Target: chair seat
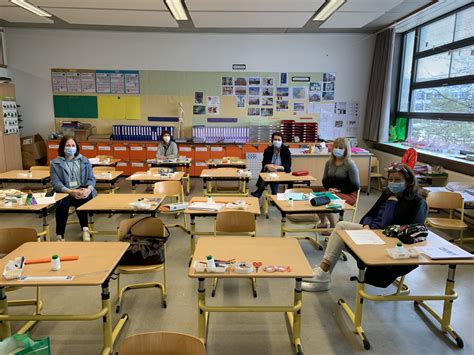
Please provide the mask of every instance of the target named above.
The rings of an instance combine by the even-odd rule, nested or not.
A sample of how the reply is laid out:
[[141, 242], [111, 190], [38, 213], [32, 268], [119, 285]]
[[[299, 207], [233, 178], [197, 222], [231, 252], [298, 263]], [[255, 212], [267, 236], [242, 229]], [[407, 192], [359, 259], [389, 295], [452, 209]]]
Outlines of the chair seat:
[[429, 217], [426, 221], [428, 224], [436, 228], [445, 229], [463, 230], [468, 228], [467, 224], [462, 221], [457, 219], [441, 218], [435, 218]]
[[118, 269], [118, 272], [126, 274], [127, 273], [144, 273], [156, 271], [162, 269], [164, 266], [164, 264], [156, 264], [152, 265], [119, 265], [117, 271]]
[[292, 214], [294, 215], [287, 215], [287, 217], [288, 221], [296, 223], [305, 223], [305, 222], [309, 224], [317, 223], [321, 222], [317, 214], [300, 214], [302, 215], [296, 214]]

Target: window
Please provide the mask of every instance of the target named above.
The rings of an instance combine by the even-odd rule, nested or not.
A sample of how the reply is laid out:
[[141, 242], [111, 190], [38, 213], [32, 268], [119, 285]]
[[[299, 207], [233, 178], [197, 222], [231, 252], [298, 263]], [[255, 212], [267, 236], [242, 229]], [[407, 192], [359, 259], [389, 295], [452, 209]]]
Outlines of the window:
[[[389, 136], [391, 141], [405, 140], [408, 144], [440, 152], [458, 154], [462, 150], [474, 151], [474, 5], [471, 4], [426, 23], [405, 33], [403, 43], [403, 54], [401, 61], [398, 109], [394, 117], [398, 117], [391, 123]], [[398, 120], [403, 120], [402, 125]]]

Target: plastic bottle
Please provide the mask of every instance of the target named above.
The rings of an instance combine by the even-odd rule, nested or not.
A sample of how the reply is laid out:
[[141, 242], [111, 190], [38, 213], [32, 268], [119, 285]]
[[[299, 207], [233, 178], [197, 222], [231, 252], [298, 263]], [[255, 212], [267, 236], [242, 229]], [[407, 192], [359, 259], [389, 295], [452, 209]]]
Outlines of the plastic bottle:
[[56, 254], [51, 257], [51, 270], [53, 271], [57, 271], [61, 269], [60, 260], [59, 255]]
[[294, 199], [290, 198], [288, 200], [288, 205], [289, 207], [293, 207], [294, 205], [293, 200]]
[[32, 191], [30, 190], [29, 190], [26, 198], [25, 205], [27, 206], [31, 206], [33, 197]]
[[208, 198], [207, 202], [210, 203], [214, 203], [214, 201], [212, 197], [212, 196], [209, 195]]
[[208, 256], [207, 257], [207, 267], [210, 268], [214, 268], [216, 267], [214, 258], [210, 255]]
[[31, 170], [27, 172], [27, 176], [28, 178], [32, 178], [33, 176], [33, 174]]
[[398, 242], [396, 246], [397, 252], [397, 254], [401, 256], [405, 254], [405, 250], [402, 243], [400, 242]]

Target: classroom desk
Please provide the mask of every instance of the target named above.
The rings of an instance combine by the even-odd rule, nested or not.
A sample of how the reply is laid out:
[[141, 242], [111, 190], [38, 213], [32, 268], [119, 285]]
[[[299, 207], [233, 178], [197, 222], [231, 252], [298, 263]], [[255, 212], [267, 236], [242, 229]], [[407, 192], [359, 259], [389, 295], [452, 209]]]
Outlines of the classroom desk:
[[190, 191], [190, 169], [192, 158], [179, 158], [177, 159], [159, 160], [155, 159], [151, 159], [147, 161], [153, 167], [163, 167], [178, 168], [182, 168], [185, 173], [182, 180], [186, 180], [186, 195], [189, 195]]
[[227, 160], [221, 159], [211, 159], [205, 162], [207, 163], [209, 169], [220, 168], [231, 168], [246, 169], [247, 165], [245, 160], [241, 160], [225, 159]]
[[[198, 336], [204, 343], [206, 342], [209, 316], [211, 312], [282, 312], [286, 314], [292, 333], [292, 342], [298, 355], [303, 353], [300, 336], [301, 324], [302, 296], [301, 284], [302, 278], [312, 277], [314, 274], [297, 240], [293, 239], [236, 237], [205, 237], [198, 240], [192, 263], [188, 273], [189, 277], [198, 279]], [[295, 278], [294, 303], [290, 306], [211, 306], [206, 304], [205, 278], [250, 278]], [[216, 259], [228, 260], [235, 258], [236, 260], [249, 262], [260, 261], [262, 265], [259, 270], [248, 274], [242, 274], [229, 271], [222, 273], [197, 273], [192, 266], [195, 260], [206, 260], [206, 255], [211, 255]], [[291, 272], [281, 272], [267, 273], [262, 268], [272, 265], [291, 266]], [[279, 296], [274, 298], [278, 300]]]
[[[109, 193], [111, 194], [115, 193], [116, 187], [116, 183], [119, 178], [123, 173], [122, 171], [117, 171], [113, 170], [109, 172], [103, 171], [105, 172], [99, 172], [95, 173], [96, 183], [101, 183], [109, 185]], [[109, 177], [108, 173], [112, 174]]]
[[27, 170], [14, 170], [6, 172], [0, 174], [0, 189], [3, 188], [3, 183], [35, 183], [42, 184], [46, 192], [47, 188], [47, 184], [51, 182], [50, 175], [50, 170], [35, 170], [31, 171], [32, 176], [30, 177], [27, 176], [29, 171]]
[[10, 206], [5, 206], [2, 201], [0, 204], [0, 213], [13, 214], [11, 213], [20, 214], [37, 214], [42, 216], [43, 223], [42, 228], [42, 232], [38, 232], [38, 237], [43, 237], [44, 240], [49, 241], [50, 239], [49, 224], [48, 217], [50, 212], [54, 210], [58, 202], [68, 195], [64, 193], [56, 193], [55, 196], [56, 203], [49, 204], [35, 205], [28, 206], [24, 205], [13, 204]]
[[[103, 231], [98, 231], [94, 230], [94, 214], [106, 214], [110, 215], [117, 214], [148, 214], [152, 216], [156, 216], [160, 205], [165, 196], [164, 194], [140, 194], [132, 193], [130, 194], [101, 194], [90, 200], [78, 208], [79, 211], [85, 211], [88, 213], [89, 221], [89, 227], [91, 236], [98, 235], [104, 235], [117, 234], [117, 230]], [[148, 207], [137, 207], [130, 204], [138, 201], [138, 199], [159, 199], [158, 204]]]
[[89, 158], [89, 160], [92, 166], [95, 167], [99, 166], [110, 167], [116, 167], [118, 162], [122, 161], [122, 159], [112, 158], [107, 159], [95, 158]]
[[[273, 183], [283, 184], [300, 185], [310, 186], [312, 182], [316, 181], [317, 179], [310, 175], [302, 176], [295, 176], [290, 173], [280, 172], [276, 172], [277, 176], [276, 178], [270, 178], [270, 173], [266, 172], [261, 172], [260, 176], [265, 184], [266, 185]], [[267, 189], [265, 189], [264, 194], [264, 214], [267, 219], [269, 218], [268, 211], [269, 199], [271, 194], [267, 192]]]
[[[309, 215], [319, 213], [335, 213], [339, 214], [339, 219], [342, 220], [345, 211], [353, 211], [354, 213], [355, 208], [349, 204], [345, 203], [342, 209], [331, 209], [326, 207], [325, 205], [321, 206], [312, 206], [309, 200], [301, 201], [293, 201], [293, 206], [290, 207], [287, 200], [278, 200], [276, 195], [271, 195], [271, 198], [277, 208], [281, 214], [281, 238], [285, 237], [287, 232], [295, 233], [296, 232], [313, 232], [332, 231], [332, 228], [323, 228], [319, 229], [315, 228], [307, 229], [294, 229], [286, 226], [286, 215], [296, 214], [299, 215], [305, 214]], [[318, 248], [320, 247], [316, 240], [309, 237], [296, 236], [295, 238], [309, 240], [314, 246]]]
[[[203, 169], [200, 176], [203, 180], [203, 194], [206, 196], [210, 195], [215, 196], [248, 196], [248, 184], [250, 180], [250, 176], [242, 176], [237, 173], [239, 169], [233, 168], [221, 168], [217, 169]], [[220, 191], [220, 192], [213, 190], [212, 185], [213, 181], [235, 181], [239, 182], [239, 187], [238, 191], [225, 191], [227, 192]]]
[[[49, 257], [54, 254], [65, 255], [78, 255], [79, 259], [74, 261], [61, 262], [61, 271], [51, 271], [51, 263], [25, 265], [22, 275], [27, 277], [44, 276], [48, 277], [63, 276], [72, 276], [73, 280], [33, 280], [29, 281], [9, 280], [0, 277], [0, 337], [3, 339], [11, 335], [10, 321], [29, 321], [33, 324], [38, 321], [89, 321], [102, 319], [104, 344], [102, 354], [111, 354], [113, 350], [113, 345], [125, 323], [128, 319], [128, 315], [124, 313], [113, 329], [109, 285], [109, 281], [115, 268], [128, 247], [129, 243], [119, 242], [86, 243], [80, 242], [66, 242], [62, 243], [52, 242], [30, 242], [22, 245], [0, 260], [0, 269], [2, 270], [8, 261], [20, 256], [25, 256], [26, 260], [31, 259]], [[25, 315], [8, 315], [8, 303], [5, 287], [27, 287], [48, 286], [52, 287], [85, 286], [102, 286], [100, 295], [102, 304], [99, 312], [91, 314], [68, 314], [67, 305], [69, 300], [64, 299], [65, 314], [42, 314], [38, 312]], [[27, 328], [21, 331], [26, 332]]]
[[[196, 236], [207, 236], [214, 235], [214, 230], [207, 232], [196, 232], [196, 217], [211, 217], [215, 218], [218, 212], [217, 211], [201, 210], [196, 210], [188, 208], [184, 210], [184, 213], [190, 216], [190, 246], [191, 256], [193, 255], [195, 248]], [[247, 197], [225, 196], [217, 196], [213, 198], [214, 202], [219, 203], [231, 203], [240, 200], [244, 201], [249, 205], [246, 211], [250, 211], [256, 215], [260, 215], [260, 208], [258, 199], [254, 197]], [[192, 197], [188, 204], [192, 204], [194, 202], [207, 202], [207, 197]], [[226, 211], [226, 208], [222, 209]]]
[[136, 190], [136, 185], [143, 184], [153, 184], [160, 181], [180, 181], [183, 179], [185, 172], [174, 172], [172, 176], [166, 176], [158, 174], [149, 174], [146, 172], [138, 172], [126, 178], [127, 181], [131, 181], [132, 185], [132, 191], [135, 192]]
[[[342, 306], [344, 310], [354, 325], [354, 332], [358, 334], [366, 350], [370, 349], [370, 344], [362, 327], [363, 305], [364, 299], [374, 301], [414, 301], [414, 304], [426, 310], [435, 319], [441, 324], [441, 330], [448, 333], [456, 342], [459, 347], [463, 348], [463, 342], [461, 338], [452, 328], [450, 324], [453, 302], [458, 296], [454, 289], [455, 275], [455, 270], [457, 265], [474, 265], [474, 259], [456, 259], [434, 260], [421, 256], [417, 258], [399, 259], [393, 259], [389, 257], [385, 249], [395, 247], [399, 240], [396, 238], [390, 238], [383, 235], [382, 231], [375, 231], [379, 237], [383, 239], [386, 244], [380, 245], [358, 245], [354, 243], [345, 230], [338, 230], [337, 232], [344, 242], [347, 248], [351, 250], [357, 261], [359, 272], [356, 289], [355, 313], [343, 299], [338, 299], [338, 304]], [[365, 271], [367, 266], [392, 266], [395, 265], [444, 265], [448, 266], [448, 276], [446, 282], [444, 294], [438, 295], [401, 295], [400, 292], [404, 282], [400, 282], [397, 293], [390, 295], [383, 296], [379, 295], [371, 295], [365, 291]], [[452, 246], [452, 244], [430, 231], [426, 241], [412, 245], [415, 246]], [[426, 301], [443, 301], [443, 311], [441, 316], [425, 303]]]

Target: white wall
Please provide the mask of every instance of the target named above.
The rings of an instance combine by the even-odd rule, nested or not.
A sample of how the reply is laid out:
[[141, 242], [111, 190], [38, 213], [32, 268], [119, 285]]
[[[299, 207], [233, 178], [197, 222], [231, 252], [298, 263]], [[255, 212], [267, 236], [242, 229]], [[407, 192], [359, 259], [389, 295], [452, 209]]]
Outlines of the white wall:
[[361, 118], [364, 118], [365, 104], [373, 52], [374, 36], [365, 34], [187, 34], [57, 30], [20, 29], [6, 28], [5, 32], [8, 69], [17, 89], [17, 100], [22, 106], [22, 110], [25, 120], [23, 134], [41, 133], [45, 137], [54, 127], [50, 68], [114, 69], [169, 70], [216, 71], [231, 71], [232, 63], [246, 63], [248, 71], [316, 71], [337, 73], [336, 88], [336, 100], [347, 101], [352, 100], [359, 101], [361, 105]]

